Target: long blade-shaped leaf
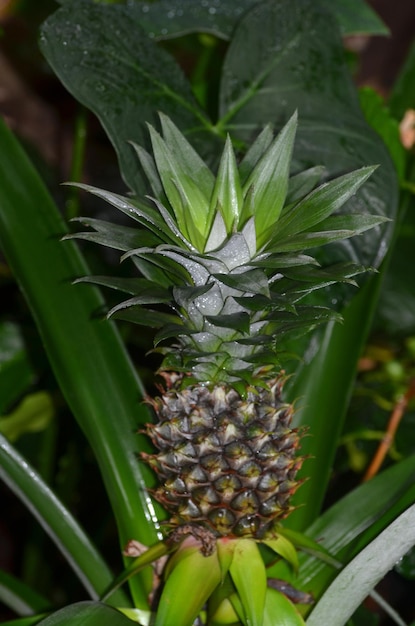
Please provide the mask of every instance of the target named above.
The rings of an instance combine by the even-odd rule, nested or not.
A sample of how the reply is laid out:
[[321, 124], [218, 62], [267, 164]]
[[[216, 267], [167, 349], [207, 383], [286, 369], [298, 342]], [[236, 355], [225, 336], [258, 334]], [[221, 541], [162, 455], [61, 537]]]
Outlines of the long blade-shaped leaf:
[[17, 614], [23, 616], [28, 615], [45, 610], [49, 607], [49, 601], [24, 583], [7, 572], [0, 570], [0, 602], [7, 606]]
[[[63, 504], [38, 474], [6, 439], [0, 433], [0, 477], [9, 487], [24, 503], [55, 543], [86, 588], [92, 599], [98, 599], [101, 594], [112, 580], [112, 575], [107, 565], [83, 530]], [[125, 604], [127, 600], [122, 592], [116, 601]], [[44, 610], [47, 605], [40, 607]]]
[[380, 283], [380, 274], [373, 276], [343, 313], [344, 323], [340, 324], [333, 322], [328, 325], [318, 342], [318, 349], [309, 359], [305, 358], [295, 377], [293, 386], [288, 390], [289, 400], [293, 401], [297, 399], [297, 410], [295, 416], [296, 425], [306, 425], [313, 436], [302, 439], [302, 453], [313, 457], [305, 465], [304, 470], [309, 478], [293, 498], [296, 504], [305, 504], [292, 513], [287, 522], [288, 526], [300, 529], [306, 528], [318, 516], [328, 481], [336, 448], [332, 445], [340, 435], [356, 372], [356, 363], [370, 327], [371, 317]]
[[307, 626], [318, 626], [328, 623], [332, 626], [343, 626], [371, 591], [387, 572], [392, 569], [398, 560], [404, 556], [415, 543], [415, 503], [393, 522], [346, 566], [336, 578], [316, 605], [307, 621]]
[[[145, 487], [145, 479], [149, 480], [149, 470], [140, 466], [137, 460], [139, 437], [134, 434], [139, 423], [148, 420], [148, 412], [140, 403], [142, 388], [115, 327], [110, 323], [93, 319], [94, 312], [105, 304], [99, 294], [89, 286], [74, 286], [70, 283], [74, 278], [88, 274], [88, 270], [74, 243], [59, 241], [65, 231], [65, 225], [39, 177], [11, 132], [2, 122], [0, 128], [0, 242], [4, 253], [29, 303], [56, 376], [70, 407], [94, 450], [118, 524], [122, 544], [134, 537], [147, 544], [155, 543], [158, 537], [155, 513]], [[146, 595], [135, 578], [133, 585], [137, 595], [137, 602], [146, 603]]]

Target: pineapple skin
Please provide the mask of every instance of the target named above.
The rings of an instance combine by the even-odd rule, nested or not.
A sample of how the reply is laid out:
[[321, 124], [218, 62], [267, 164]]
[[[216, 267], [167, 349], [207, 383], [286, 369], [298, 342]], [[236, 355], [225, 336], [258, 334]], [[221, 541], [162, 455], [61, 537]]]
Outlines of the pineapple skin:
[[290, 426], [293, 413], [293, 406], [280, 400], [285, 376], [280, 375], [261, 387], [251, 387], [243, 398], [232, 386], [222, 384], [213, 386], [195, 385], [181, 388], [182, 376], [175, 373], [163, 372], [167, 389], [157, 398], [149, 400], [157, 416], [157, 423], [147, 425], [146, 431], [159, 453], [142, 455], [157, 474], [160, 486], [151, 493], [171, 514], [169, 524], [173, 528], [191, 524], [201, 526], [218, 538], [248, 537], [261, 539], [274, 537], [277, 524], [289, 514], [292, 508], [288, 502], [300, 483], [294, 479], [304, 459], [297, 455], [301, 434]]

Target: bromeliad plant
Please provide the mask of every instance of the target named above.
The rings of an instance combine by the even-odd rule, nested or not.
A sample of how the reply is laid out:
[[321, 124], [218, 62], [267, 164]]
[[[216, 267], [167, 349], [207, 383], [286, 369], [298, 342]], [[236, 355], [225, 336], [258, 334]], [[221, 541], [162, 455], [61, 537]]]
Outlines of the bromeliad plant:
[[[373, 273], [356, 298], [347, 287], [366, 269], [379, 267], [391, 239], [396, 202], [396, 178], [386, 147], [364, 121], [346, 66], [337, 27], [350, 33], [350, 25], [338, 2], [334, 19], [326, 4], [307, 0], [199, 2], [188, 0], [188, 12], [170, 0], [109, 5], [83, 0], [63, 5], [43, 26], [40, 46], [66, 87], [99, 117], [117, 151], [123, 178], [133, 193], [127, 197], [80, 184], [137, 222], [136, 228], [90, 217], [79, 220], [92, 230], [67, 237], [94, 241], [121, 251], [136, 273], [131, 277], [91, 277], [73, 241], [59, 241], [67, 230], [39, 179], [9, 131], [0, 126], [0, 231], [2, 248], [29, 301], [58, 382], [97, 459], [118, 526], [121, 546], [127, 546], [126, 569], [116, 578], [75, 519], [14, 447], [2, 438], [1, 477], [29, 506], [61, 549], [87, 590], [91, 602], [71, 605], [42, 618], [52, 604], [9, 576], [2, 576], [3, 598], [21, 614], [34, 613], [24, 624], [94, 624], [178, 626], [233, 624], [272, 626], [328, 623], [343, 626], [386, 570], [414, 544], [414, 458], [409, 458], [348, 495], [320, 517], [320, 511], [361, 344], [365, 339], [378, 290], [378, 274]], [[155, 351], [162, 355], [160, 397], [138, 402], [146, 395], [112, 322], [95, 318], [105, 303], [93, 287], [71, 284], [74, 278], [124, 291], [132, 297], [113, 308], [109, 315], [155, 328]], [[156, 41], [190, 31], [207, 31], [229, 41], [221, 73], [217, 108], [195, 78], [191, 86], [169, 54]], [[353, 28], [383, 31], [375, 15], [360, 6]], [[386, 559], [374, 572], [368, 565], [381, 550]], [[286, 358], [293, 352], [299, 357], [298, 367]], [[355, 593], [344, 595], [345, 580]], [[148, 566], [155, 561], [156, 577]]]
[[[230, 138], [226, 140], [216, 177], [169, 118], [161, 114], [162, 137], [150, 126], [153, 154], [134, 146], [153, 189], [148, 204], [82, 185], [136, 220], [145, 230], [130, 231], [122, 259], [131, 259], [143, 277], [130, 279], [90, 278], [86, 280], [126, 291], [134, 296], [116, 307], [109, 313], [160, 329], [155, 336], [156, 347], [174, 336], [176, 343], [161, 350], [165, 356], [160, 371], [166, 385], [160, 397], [150, 401], [158, 419], [145, 430], [159, 453], [142, 456], [157, 473], [159, 486], [151, 492], [169, 513], [166, 552], [176, 543], [180, 546], [168, 562], [154, 623], [158, 625], [192, 624], [208, 600], [207, 624], [221, 623], [224, 602], [233, 605], [233, 620], [252, 625], [268, 623], [265, 611], [275, 615], [282, 609], [279, 591], [266, 590], [266, 571], [257, 544], [262, 542], [296, 567], [295, 549], [279, 523], [291, 512], [291, 496], [299, 485], [296, 474], [303, 460], [297, 453], [301, 433], [290, 425], [294, 408], [282, 400], [284, 373], [281, 368], [281, 346], [285, 334], [294, 330], [304, 332], [339, 315], [327, 308], [307, 303], [307, 295], [341, 280], [349, 282], [364, 269], [352, 262], [322, 266], [307, 251], [337, 240], [350, 238], [385, 221], [385, 217], [373, 215], [334, 215], [375, 170], [369, 166], [317, 186], [323, 170], [317, 166], [289, 177], [298, 116], [294, 115], [275, 138], [269, 126], [260, 133], [238, 166]], [[75, 235], [120, 248], [119, 228], [103, 222], [85, 220], [96, 232]], [[296, 611], [284, 600], [284, 618], [302, 622]], [[155, 305], [166, 305], [171, 312], [154, 309]]]

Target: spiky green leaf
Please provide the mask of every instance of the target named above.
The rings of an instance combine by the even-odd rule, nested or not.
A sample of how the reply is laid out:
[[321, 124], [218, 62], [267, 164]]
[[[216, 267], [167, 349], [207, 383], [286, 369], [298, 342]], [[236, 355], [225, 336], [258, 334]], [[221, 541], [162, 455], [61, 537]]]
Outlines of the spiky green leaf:
[[[297, 125], [297, 115], [294, 114], [259, 160], [250, 174], [243, 188], [244, 197], [252, 188], [254, 197], [255, 225], [256, 225], [258, 248], [266, 242], [265, 234], [269, 227], [277, 222], [286, 198], [292, 153]], [[246, 222], [251, 215], [252, 208], [244, 206], [241, 218], [242, 223]]]
[[222, 155], [217, 176], [210, 203], [210, 212], [217, 210], [222, 214], [226, 227], [227, 232], [231, 233], [234, 226], [237, 227], [241, 215], [243, 203], [242, 190], [237, 166], [235, 156], [230, 137], [228, 135]]

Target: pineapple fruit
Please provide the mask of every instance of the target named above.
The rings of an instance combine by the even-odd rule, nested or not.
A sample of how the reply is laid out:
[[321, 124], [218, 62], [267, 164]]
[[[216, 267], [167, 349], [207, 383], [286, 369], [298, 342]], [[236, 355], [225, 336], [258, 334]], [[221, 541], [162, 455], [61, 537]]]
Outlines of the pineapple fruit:
[[[155, 347], [164, 357], [160, 372], [165, 381], [160, 397], [150, 400], [158, 419], [146, 429], [157, 453], [142, 455], [158, 476], [159, 485], [152, 494], [170, 514], [169, 525], [176, 542], [190, 534], [184, 549], [197, 549], [192, 577], [204, 559], [219, 558], [215, 582], [199, 603], [198, 611], [212, 590], [219, 587], [229, 569], [247, 614], [255, 617], [245, 623], [267, 623], [258, 617], [265, 606], [265, 591], [253, 609], [241, 578], [244, 560], [237, 560], [236, 553], [258, 560], [257, 542], [264, 542], [286, 558], [287, 547], [281, 549], [283, 534], [280, 523], [291, 510], [290, 497], [297, 487], [296, 474], [303, 460], [297, 453], [301, 433], [291, 426], [293, 407], [282, 400], [284, 377], [280, 360], [282, 340], [288, 333], [308, 330], [338, 316], [335, 312], [306, 302], [309, 293], [340, 281], [351, 282], [364, 268], [348, 262], [322, 268], [309, 251], [330, 242], [351, 237], [383, 222], [383, 217], [338, 213], [338, 209], [354, 194], [375, 169], [369, 166], [319, 185], [324, 170], [318, 166], [290, 176], [291, 159], [298, 118], [294, 115], [276, 137], [268, 126], [258, 136], [238, 164], [230, 138], [226, 139], [216, 177], [169, 118], [160, 114], [161, 134], [149, 126], [152, 155], [139, 146], [133, 146], [153, 190], [145, 202], [82, 185], [138, 222], [140, 229], [113, 225], [94, 219], [81, 219], [95, 231], [76, 235], [121, 250], [134, 264], [142, 277], [130, 279], [96, 277], [88, 280], [125, 291], [133, 296], [115, 307], [109, 314], [156, 328]], [[162, 610], [155, 623], [167, 626], [176, 619]], [[216, 624], [228, 600], [217, 603]], [[195, 610], [186, 623], [191, 624], [196, 615]], [[183, 562], [176, 558], [178, 570]]]

